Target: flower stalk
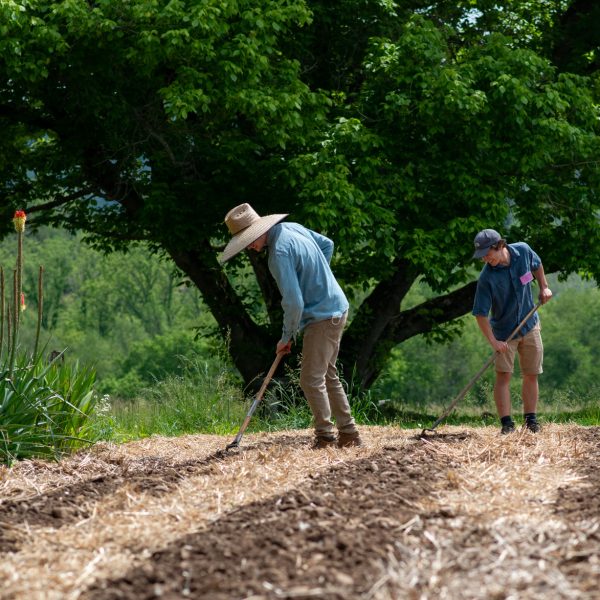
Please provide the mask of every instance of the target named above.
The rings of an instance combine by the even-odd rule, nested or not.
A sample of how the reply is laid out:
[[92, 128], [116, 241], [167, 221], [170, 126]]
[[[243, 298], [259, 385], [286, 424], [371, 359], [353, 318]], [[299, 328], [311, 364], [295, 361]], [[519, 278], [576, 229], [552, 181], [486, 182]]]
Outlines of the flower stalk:
[[[25, 229], [26, 218], [26, 213], [22, 210], [17, 210], [14, 215], [13, 222], [17, 235], [17, 263], [16, 267], [17, 285], [17, 294], [16, 298], [22, 299], [21, 304], [24, 307], [24, 300], [22, 288], [23, 260], [23, 237]], [[18, 324], [20, 319], [19, 310], [17, 310], [15, 314], [15, 333], [17, 332]]]
[[43, 266], [40, 265], [39, 269], [38, 280], [38, 310], [36, 332], [34, 350], [33, 354], [34, 360], [37, 358], [42, 320], [43, 316]]
[[18, 282], [17, 268], [13, 272], [13, 308], [12, 312], [13, 318], [13, 327], [11, 344], [10, 349], [9, 372], [9, 378], [11, 378], [13, 373], [15, 361], [18, 336], [19, 309]]

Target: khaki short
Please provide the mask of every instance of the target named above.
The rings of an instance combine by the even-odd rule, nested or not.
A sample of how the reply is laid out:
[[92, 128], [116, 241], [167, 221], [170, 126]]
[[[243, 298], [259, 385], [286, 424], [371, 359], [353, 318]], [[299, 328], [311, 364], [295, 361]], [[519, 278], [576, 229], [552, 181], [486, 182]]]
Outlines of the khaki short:
[[524, 336], [513, 339], [508, 344], [508, 351], [498, 354], [495, 359], [495, 371], [500, 372], [513, 373], [515, 356], [518, 351], [521, 372], [528, 375], [539, 374], [543, 373], [543, 346], [539, 322], [535, 327]]

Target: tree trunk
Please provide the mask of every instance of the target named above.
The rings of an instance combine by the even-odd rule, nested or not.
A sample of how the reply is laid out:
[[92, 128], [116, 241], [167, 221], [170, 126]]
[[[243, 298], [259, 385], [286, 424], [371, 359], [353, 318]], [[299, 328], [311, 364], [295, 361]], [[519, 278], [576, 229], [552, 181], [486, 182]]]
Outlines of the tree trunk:
[[389, 282], [379, 285], [354, 318], [343, 339], [340, 351], [340, 360], [346, 377], [352, 376], [361, 389], [367, 389], [373, 384], [381, 372], [392, 348], [396, 345], [416, 335], [430, 332], [436, 326], [463, 316], [472, 308], [476, 282], [472, 282], [453, 292], [427, 301], [408, 310], [391, 312], [398, 298], [403, 295], [410, 278], [405, 279], [398, 273]]
[[[281, 295], [275, 281], [268, 268], [268, 256], [267, 252], [258, 253], [251, 250], [248, 255], [258, 281], [258, 284], [265, 302], [271, 325], [274, 331], [281, 331], [283, 315], [283, 311], [281, 307]], [[273, 341], [274, 344], [279, 338]]]
[[361, 387], [368, 387], [368, 382], [374, 379], [368, 373], [381, 370], [374, 365], [385, 362], [385, 355], [390, 348], [383, 348], [381, 344], [385, 339], [389, 323], [399, 314], [402, 301], [417, 277], [416, 273], [411, 269], [408, 262], [397, 259], [394, 264], [395, 270], [389, 279], [379, 283], [370, 295], [366, 298], [353, 318], [345, 334], [340, 351], [340, 360], [344, 368], [344, 374], [347, 379], [351, 373]]
[[229, 352], [236, 367], [239, 371], [246, 384], [250, 384], [261, 373], [265, 372], [274, 358], [276, 342], [265, 328], [260, 327], [251, 319], [239, 298], [230, 284], [209, 245], [207, 244], [208, 251], [201, 254], [196, 251], [190, 251], [169, 249], [169, 254], [180, 269], [187, 274], [200, 291], [217, 323], [222, 336], [229, 344]]
[[559, 69], [588, 75], [592, 74], [597, 70], [600, 63], [600, 57], [596, 55], [591, 61], [584, 58], [585, 53], [596, 52], [600, 44], [600, 6], [596, 0], [575, 0], [564, 13], [560, 15], [556, 22], [552, 36], [551, 60]]

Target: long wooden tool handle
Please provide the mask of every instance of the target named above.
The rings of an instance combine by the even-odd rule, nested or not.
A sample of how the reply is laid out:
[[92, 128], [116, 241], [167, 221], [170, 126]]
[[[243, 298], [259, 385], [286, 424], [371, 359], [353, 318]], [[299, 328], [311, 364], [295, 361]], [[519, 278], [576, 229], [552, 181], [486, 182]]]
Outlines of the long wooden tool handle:
[[276, 357], [263, 382], [255, 398], [261, 399], [281, 360], [285, 353], [281, 352], [276, 355]]
[[281, 352], [278, 353], [261, 386], [254, 400], [249, 409], [237, 435], [232, 443], [227, 446], [227, 449], [238, 446], [241, 439], [250, 421], [253, 414], [261, 400], [264, 393], [278, 366], [285, 353]]

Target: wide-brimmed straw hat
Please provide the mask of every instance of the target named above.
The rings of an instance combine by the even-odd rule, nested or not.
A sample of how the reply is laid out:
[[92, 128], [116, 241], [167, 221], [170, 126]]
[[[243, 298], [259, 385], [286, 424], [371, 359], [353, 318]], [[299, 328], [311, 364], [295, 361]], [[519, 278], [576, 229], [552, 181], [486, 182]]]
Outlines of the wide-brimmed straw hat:
[[265, 233], [272, 227], [288, 216], [288, 214], [274, 214], [261, 217], [256, 212], [249, 204], [245, 203], [230, 210], [225, 217], [225, 223], [233, 237], [228, 243], [219, 260], [222, 264], [243, 250]]

